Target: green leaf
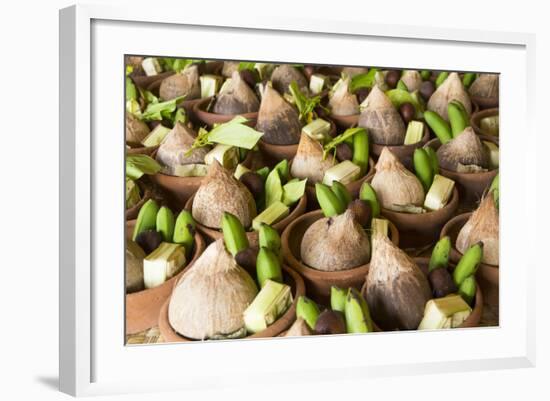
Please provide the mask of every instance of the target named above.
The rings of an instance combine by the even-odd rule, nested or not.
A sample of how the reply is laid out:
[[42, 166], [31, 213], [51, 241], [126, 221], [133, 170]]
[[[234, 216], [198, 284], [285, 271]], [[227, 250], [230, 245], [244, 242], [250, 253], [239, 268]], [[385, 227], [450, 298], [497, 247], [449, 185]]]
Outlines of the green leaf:
[[263, 134], [244, 124], [247, 120], [241, 116], [237, 116], [232, 120], [216, 127], [211, 130], [208, 135], [208, 139], [210, 142], [233, 146], [244, 148], [250, 150], [254, 148]]
[[126, 86], [125, 88], [126, 100], [137, 100], [138, 96], [138, 94], [135, 86], [131, 78], [130, 77], [126, 77]]
[[160, 164], [150, 157], [146, 155], [138, 154], [131, 154], [126, 156], [126, 176], [134, 180], [141, 178], [144, 174], [153, 175], [157, 173], [161, 170]]
[[290, 173], [288, 160], [284, 159], [283, 159], [276, 165], [275, 165], [273, 169], [278, 171], [279, 175], [281, 179], [282, 183], [286, 183], [290, 178]]
[[126, 111], [131, 114], [139, 118], [141, 118], [141, 111], [140, 104], [135, 99], [131, 99], [126, 102]]
[[164, 58], [160, 60], [164, 69], [168, 71], [174, 71], [178, 73], [182, 71], [188, 67], [193, 64], [200, 63], [204, 62], [204, 60], [192, 59], [170, 58]]
[[269, 174], [266, 180], [265, 187], [265, 208], [269, 207], [270, 205], [274, 203], [282, 200], [283, 194], [283, 189], [278, 169], [273, 169]]
[[141, 119], [144, 121], [151, 121], [155, 120], [159, 121], [165, 118], [171, 120], [172, 114], [176, 109], [177, 103], [178, 103], [185, 98], [185, 96], [181, 96], [174, 99], [168, 101], [156, 103], [152, 103], [148, 104], [145, 110], [142, 115]]
[[365, 128], [356, 127], [354, 128], [349, 128], [341, 134], [335, 137], [329, 142], [324, 146], [323, 157], [325, 159], [331, 151], [336, 149], [337, 145], [341, 143], [345, 142], [359, 132], [364, 131], [366, 132]]
[[411, 103], [415, 107], [416, 113], [416, 118], [422, 118], [424, 110], [424, 107], [421, 101], [417, 91], [411, 93], [406, 90], [400, 89], [394, 89], [386, 92], [386, 94], [394, 106], [397, 110], [402, 104], [407, 103]]
[[283, 186], [283, 194], [282, 201], [285, 205], [290, 206], [299, 200], [303, 195], [306, 189], [307, 179], [300, 180], [296, 179], [291, 180]]
[[254, 70], [255, 68], [255, 62], [240, 62], [238, 67], [238, 71], [249, 70]]
[[375, 76], [378, 71], [378, 68], [371, 68], [368, 72], [363, 74], [359, 74], [355, 76], [351, 80], [350, 91], [354, 92], [359, 89], [364, 88], [372, 88], [375, 83]]
[[319, 96], [308, 97], [302, 92], [300, 90], [296, 82], [297, 81], [292, 81], [289, 87], [290, 93], [299, 112], [299, 117], [301, 121], [308, 123], [312, 121], [313, 117], [314, 109], [318, 106], [320, 106], [321, 101], [321, 97]]

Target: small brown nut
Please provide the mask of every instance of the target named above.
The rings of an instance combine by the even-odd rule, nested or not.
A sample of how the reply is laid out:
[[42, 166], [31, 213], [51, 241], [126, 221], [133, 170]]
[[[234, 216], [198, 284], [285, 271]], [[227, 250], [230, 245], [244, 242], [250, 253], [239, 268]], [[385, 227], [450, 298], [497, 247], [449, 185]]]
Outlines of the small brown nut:
[[156, 249], [160, 245], [162, 241], [162, 237], [160, 233], [155, 230], [146, 230], [137, 235], [135, 241], [144, 251], [148, 255]]
[[260, 175], [254, 172], [245, 172], [240, 178], [241, 183], [245, 185], [252, 194], [255, 199], [262, 195], [264, 188], [264, 183]]
[[385, 81], [388, 86], [392, 89], [396, 87], [399, 80], [401, 76], [400, 72], [396, 70], [390, 70], [386, 73], [385, 77]]
[[368, 97], [369, 89], [365, 87], [357, 90], [355, 92], [356, 95], [359, 103], [361, 103], [366, 99], [367, 95]]
[[452, 293], [456, 293], [457, 289], [456, 285], [449, 271], [445, 268], [436, 268], [430, 272], [428, 276], [434, 297], [436, 298], [440, 298]]
[[399, 112], [405, 124], [408, 124], [414, 117], [416, 113], [416, 111], [414, 105], [408, 102], [402, 104], [399, 108]]
[[372, 216], [372, 212], [371, 207], [369, 202], [364, 200], [356, 199], [349, 203], [348, 207], [353, 213], [355, 221], [363, 227], [368, 227], [370, 224]]
[[428, 101], [432, 95], [435, 91], [435, 84], [431, 81], [423, 81], [421, 85], [419, 91], [420, 94], [425, 101]]
[[325, 309], [319, 316], [316, 322], [315, 327], [315, 332], [319, 334], [344, 334], [347, 332], [344, 317], [341, 312], [328, 309]]
[[258, 77], [257, 72], [258, 71], [254, 70], [244, 69], [246, 70], [241, 70], [239, 73], [242, 79], [246, 82], [249, 87], [254, 88], [255, 88], [256, 83], [258, 82]]
[[352, 160], [353, 156], [353, 152], [352, 149], [349, 144], [348, 144], [344, 142], [339, 144], [336, 147], [336, 155], [339, 161]]
[[246, 271], [254, 276], [256, 275], [256, 262], [258, 254], [258, 249], [254, 247], [249, 247], [239, 252], [235, 256], [235, 261], [239, 266], [243, 267]]

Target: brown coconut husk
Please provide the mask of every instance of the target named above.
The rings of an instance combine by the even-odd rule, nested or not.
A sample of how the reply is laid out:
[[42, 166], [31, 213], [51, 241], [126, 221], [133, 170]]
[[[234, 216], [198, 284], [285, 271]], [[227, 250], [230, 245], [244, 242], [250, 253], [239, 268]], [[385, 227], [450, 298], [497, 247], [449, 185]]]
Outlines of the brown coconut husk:
[[312, 183], [322, 182], [326, 171], [336, 163], [334, 156], [332, 154], [327, 155], [326, 159], [323, 159], [323, 148], [321, 144], [304, 133], [302, 133], [296, 154], [292, 162], [291, 169], [291, 175], [296, 178], [304, 179], [306, 178]]
[[141, 56], [125, 56], [125, 65], [127, 66], [131, 66], [133, 69], [132, 73], [135, 74], [142, 74], [143, 72], [142, 63], [145, 57]]
[[373, 319], [381, 327], [386, 330], [415, 330], [421, 321], [424, 313], [425, 304], [431, 299], [432, 293], [427, 278], [411, 257], [392, 243], [386, 236], [379, 233], [373, 235], [373, 252], [366, 280], [366, 299]]
[[256, 112], [260, 108], [260, 103], [254, 92], [241, 77], [240, 72], [236, 71], [233, 74], [227, 90], [217, 96], [213, 109], [213, 113], [228, 115], [235, 115]]
[[331, 110], [331, 114], [338, 116], [345, 116], [354, 115], [359, 113], [359, 107], [358, 100], [356, 95], [350, 92], [349, 87], [351, 80], [347, 75], [339, 85], [336, 90], [332, 95], [329, 100], [329, 106]]
[[204, 163], [204, 159], [210, 148], [207, 146], [194, 149], [189, 156], [185, 154], [193, 145], [196, 135], [194, 131], [184, 124], [178, 122], [170, 132], [166, 136], [159, 146], [156, 156], [156, 160], [163, 166], [163, 173], [170, 175], [174, 175], [176, 167], [180, 165], [199, 163], [200, 164]]
[[221, 73], [223, 77], [227, 78], [231, 78], [233, 76], [234, 72], [239, 71], [239, 68], [240, 62], [236, 61], [226, 61], [222, 63], [224, 64], [223, 65]]
[[445, 169], [457, 172], [461, 166], [477, 166], [483, 168], [489, 168], [489, 156], [486, 149], [480, 139], [475, 133], [472, 127], [467, 127], [464, 131], [450, 141], [440, 146], [436, 153], [440, 166]]
[[368, 68], [364, 67], [345, 67], [341, 70], [342, 75], [346, 75], [352, 78], [357, 75], [361, 74], [365, 74], [368, 73]]
[[300, 122], [298, 113], [295, 108], [285, 101], [279, 93], [268, 84], [263, 93], [256, 126], [257, 130], [264, 133], [262, 140], [270, 144], [277, 145], [290, 145], [298, 143], [300, 139], [300, 134], [302, 126]]
[[494, 265], [499, 265], [499, 214], [494, 201], [493, 192], [489, 192], [481, 201], [480, 205], [472, 214], [466, 223], [459, 232], [456, 242], [457, 248], [463, 255], [469, 247], [479, 242], [483, 242], [483, 263]]
[[201, 185], [194, 196], [192, 207], [192, 215], [196, 221], [205, 226], [212, 228], [220, 228], [223, 214], [224, 212], [228, 212], [234, 215], [238, 218], [245, 228], [250, 227], [254, 218], [257, 214], [255, 201], [250, 191], [227, 170], [224, 168], [215, 160], [209, 168], [207, 176], [205, 176]]
[[126, 247], [125, 274], [126, 292], [131, 293], [143, 290], [144, 288], [143, 261], [146, 256], [144, 251], [138, 244], [130, 240], [126, 240]]
[[462, 81], [457, 73], [453, 71], [447, 78], [436, 90], [428, 100], [427, 109], [436, 112], [443, 118], [448, 121], [447, 106], [453, 100], [457, 100], [462, 103], [468, 115], [470, 115], [472, 110], [472, 104], [469, 96], [463, 85]]
[[313, 335], [314, 333], [309, 327], [306, 321], [302, 318], [297, 318], [296, 320], [289, 329], [284, 335], [286, 337], [291, 337], [302, 336]]
[[402, 82], [406, 85], [409, 92], [413, 92], [420, 89], [420, 87], [422, 83], [422, 78], [420, 74], [417, 70], [405, 70], [402, 74], [401, 78], [400, 78]]
[[382, 150], [382, 152], [375, 167], [375, 174], [370, 185], [375, 189], [379, 201], [384, 208], [392, 210], [398, 210], [395, 205], [411, 205], [422, 206], [425, 198], [424, 190], [420, 181], [413, 173], [406, 169], [393, 153], [387, 147]]
[[199, 77], [199, 69], [197, 65], [191, 65], [183, 70], [182, 72], [174, 74], [166, 78], [161, 82], [159, 92], [160, 98], [165, 101], [173, 99], [181, 96], [185, 96], [185, 100], [191, 100], [201, 98], [201, 93]]
[[303, 262], [307, 265], [317, 270], [334, 272], [337, 271], [348, 270], [368, 263], [370, 256], [370, 245], [368, 236], [361, 226], [356, 222], [354, 214], [352, 210], [348, 209], [342, 214], [334, 217], [323, 218], [317, 221], [307, 228], [302, 239], [301, 246], [301, 257]]
[[309, 93], [308, 82], [306, 78], [296, 67], [286, 64], [282, 64], [275, 68], [271, 76], [271, 80], [274, 87], [280, 94], [289, 93], [289, 86], [294, 80], [302, 92]]
[[480, 74], [474, 81], [470, 87], [469, 90], [470, 95], [483, 98], [499, 97], [499, 74]]
[[127, 144], [133, 147], [139, 147], [143, 146], [142, 142], [145, 138], [150, 132], [150, 129], [146, 123], [140, 120], [131, 113], [126, 113], [125, 118], [125, 135]]
[[378, 86], [374, 86], [370, 93], [362, 104], [365, 107], [360, 114], [358, 123], [359, 127], [367, 128], [371, 139], [374, 143], [384, 145], [403, 145], [405, 137], [406, 131], [405, 125], [400, 115], [393, 105], [390, 100]]
[[243, 337], [247, 334], [244, 325], [243, 314], [247, 307], [251, 304], [258, 292], [255, 282], [252, 278], [244, 269], [237, 265], [234, 259], [225, 248], [223, 239], [219, 239], [208, 246], [203, 253], [183, 276], [174, 289], [169, 304], [168, 316], [170, 324], [175, 331], [184, 336], [191, 339], [200, 340], [230, 337]]

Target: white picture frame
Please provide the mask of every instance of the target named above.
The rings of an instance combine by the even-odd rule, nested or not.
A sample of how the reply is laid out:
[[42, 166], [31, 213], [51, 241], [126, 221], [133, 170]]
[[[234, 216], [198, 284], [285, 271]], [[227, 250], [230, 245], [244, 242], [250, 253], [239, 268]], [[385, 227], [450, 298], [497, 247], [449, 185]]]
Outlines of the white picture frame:
[[[243, 19], [224, 20], [223, 10], [210, 10], [207, 21], [197, 12], [175, 13], [168, 9], [118, 8], [102, 5], [78, 5], [60, 11], [60, 390], [73, 395], [81, 395], [211, 388], [236, 385], [238, 375], [246, 374], [257, 383], [275, 379], [291, 382], [411, 374], [534, 366], [535, 345], [534, 334], [534, 251], [518, 255], [515, 249], [533, 247], [512, 228], [527, 224], [523, 230], [535, 231], [536, 209], [528, 205], [525, 191], [514, 191], [513, 181], [534, 186], [535, 149], [528, 148], [514, 149], [509, 139], [512, 132], [521, 132], [534, 143], [536, 137], [531, 123], [534, 106], [534, 35], [526, 34], [330, 21], [244, 15]], [[122, 135], [123, 95], [123, 53], [270, 61], [279, 61], [500, 72], [501, 76], [501, 226], [501, 300], [500, 327], [446, 331], [389, 333], [288, 339], [230, 341], [190, 344], [124, 347], [123, 258], [123, 171], [124, 143]], [[167, 35], [182, 35], [192, 42], [184, 45], [161, 39]], [[333, 49], [334, 59], [317, 50], [321, 42]], [[354, 359], [339, 358], [341, 350], [353, 351]], [[140, 373], [139, 366], [156, 366], [155, 372]], [[188, 367], [178, 365], [178, 375], [174, 375], [176, 361], [189, 360]], [[354, 55], [345, 54], [345, 49], [354, 47]], [[441, 348], [450, 341], [456, 346]], [[294, 357], [293, 363], [288, 363], [288, 354]]]

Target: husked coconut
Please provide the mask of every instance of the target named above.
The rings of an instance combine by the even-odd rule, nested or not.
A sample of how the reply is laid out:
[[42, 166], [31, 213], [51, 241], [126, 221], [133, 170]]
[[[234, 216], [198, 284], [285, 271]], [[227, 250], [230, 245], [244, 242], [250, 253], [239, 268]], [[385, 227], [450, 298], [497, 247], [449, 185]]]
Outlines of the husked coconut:
[[125, 273], [126, 291], [127, 293], [131, 293], [143, 290], [144, 286], [143, 261], [146, 256], [144, 251], [138, 244], [131, 240], [127, 240], [126, 245]]
[[140, 120], [131, 113], [126, 113], [125, 120], [125, 129], [126, 143], [133, 147], [139, 147], [143, 146], [142, 142], [145, 138], [150, 132], [148, 125], [144, 122]]
[[400, 79], [406, 86], [409, 92], [413, 92], [419, 90], [422, 83], [422, 78], [420, 74], [417, 70], [405, 70], [402, 74]]
[[480, 74], [474, 81], [470, 87], [469, 90], [470, 95], [483, 98], [499, 97], [499, 74]]
[[295, 81], [302, 92], [309, 93], [308, 82], [305, 76], [295, 67], [291, 65], [286, 64], [282, 64], [275, 68], [271, 76], [271, 80], [274, 88], [281, 94], [290, 93], [289, 87], [292, 82]]
[[260, 103], [254, 92], [241, 77], [238, 71], [235, 71], [232, 76], [229, 87], [217, 96], [213, 109], [214, 113], [227, 115], [236, 114], [244, 114], [258, 111]]
[[160, 98], [165, 101], [173, 99], [181, 96], [185, 96], [185, 100], [191, 100], [200, 98], [201, 94], [199, 76], [199, 70], [197, 65], [191, 65], [183, 70], [182, 72], [174, 74], [162, 80], [159, 90]]
[[350, 92], [349, 87], [351, 81], [349, 77], [345, 77], [342, 81], [338, 86], [335, 91], [332, 95], [329, 100], [329, 106], [333, 115], [338, 116], [345, 116], [354, 115], [359, 113], [359, 107], [358, 100], [356, 95]]
[[436, 90], [431, 96], [427, 104], [427, 109], [436, 112], [444, 119], [448, 121], [447, 108], [449, 103], [454, 100], [460, 101], [463, 105], [468, 115], [470, 115], [472, 110], [471, 100], [463, 85], [462, 81], [457, 73], [453, 71]]
[[262, 140], [270, 144], [279, 145], [289, 145], [298, 143], [302, 126], [300, 122], [297, 110], [287, 102], [283, 98], [278, 92], [269, 85], [267, 85], [264, 90], [261, 101], [256, 128], [259, 131], [264, 133]]
[[483, 168], [489, 168], [489, 156], [487, 151], [480, 139], [475, 133], [472, 127], [467, 127], [464, 131], [450, 141], [440, 146], [436, 153], [441, 168], [457, 172], [460, 166], [477, 166]]
[[307, 178], [310, 183], [322, 182], [326, 171], [335, 164], [335, 160], [333, 154], [327, 155], [326, 159], [323, 159], [323, 149], [321, 144], [304, 133], [302, 133], [296, 154], [292, 162], [291, 169], [291, 175], [296, 178], [304, 179]]

